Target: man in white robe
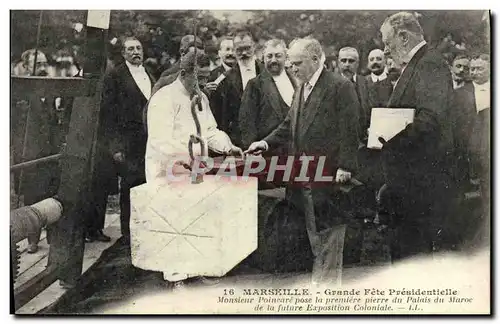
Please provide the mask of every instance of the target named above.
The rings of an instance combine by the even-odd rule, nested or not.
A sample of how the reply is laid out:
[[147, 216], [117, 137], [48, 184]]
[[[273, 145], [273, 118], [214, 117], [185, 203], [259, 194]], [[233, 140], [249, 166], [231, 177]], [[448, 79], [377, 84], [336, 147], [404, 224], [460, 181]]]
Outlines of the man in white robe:
[[[210, 62], [207, 55], [200, 53], [196, 54], [197, 78], [194, 73], [195, 63], [195, 53], [191, 52], [182, 57], [180, 65], [181, 71], [176, 81], [164, 87], [154, 94], [149, 103], [147, 119], [148, 131], [148, 137], [145, 160], [145, 166], [146, 180], [148, 184], [161, 179], [168, 181], [170, 172], [177, 174], [191, 172], [175, 162], [189, 164], [190, 160], [188, 146], [190, 135], [196, 134], [196, 125], [191, 110], [191, 104], [201, 96], [202, 111], [196, 108], [197, 115], [201, 126], [201, 134], [208, 144], [208, 148], [217, 153], [228, 155], [242, 155], [242, 150], [233, 145], [227, 134], [217, 128], [217, 124], [210, 108], [208, 98], [201, 91], [197, 91], [197, 83], [201, 88], [206, 84], [210, 73]], [[167, 269], [153, 269], [163, 272], [164, 279], [172, 283], [174, 287], [182, 286], [183, 280], [200, 275], [193, 273], [173, 273]], [[193, 144], [193, 155], [200, 156], [200, 144]]]

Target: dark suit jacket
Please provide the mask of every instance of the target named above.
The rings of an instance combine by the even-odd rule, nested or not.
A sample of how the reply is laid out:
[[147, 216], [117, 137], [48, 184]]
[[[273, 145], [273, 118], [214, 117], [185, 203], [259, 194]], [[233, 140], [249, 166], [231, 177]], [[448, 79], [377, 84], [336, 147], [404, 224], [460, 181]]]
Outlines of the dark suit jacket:
[[[291, 108], [285, 120], [269, 135], [264, 139], [268, 144], [270, 149], [284, 145], [288, 145], [290, 155], [304, 155], [314, 156], [317, 162], [319, 156], [325, 156], [326, 158], [323, 174], [335, 176], [338, 168], [355, 172], [357, 168], [357, 156], [358, 142], [357, 125], [359, 105], [353, 84], [348, 80], [329, 71], [323, 70], [307, 101], [303, 103], [303, 87], [295, 93]], [[323, 205], [331, 200], [334, 184], [316, 185], [312, 188], [315, 205]], [[313, 172], [311, 178], [315, 177]]]
[[[271, 74], [265, 69], [259, 76], [249, 81], [242, 97], [239, 113], [239, 124], [241, 136], [241, 140], [243, 147], [247, 147], [253, 142], [263, 138], [271, 133], [286, 117], [290, 108], [283, 99], [279, 91]], [[298, 87], [294, 78], [289, 75], [289, 78], [294, 88]]]
[[[97, 151], [98, 159], [96, 162], [100, 177], [106, 178], [106, 175], [111, 175], [116, 172], [112, 157], [114, 153], [123, 152], [126, 157], [126, 174], [132, 177], [137, 178], [139, 174], [144, 174], [144, 160], [147, 137], [145, 131], [143, 123], [143, 109], [149, 99], [145, 97], [137, 85], [125, 63], [119, 65], [108, 74], [104, 79], [100, 113], [100, 119], [97, 136]], [[153, 85], [154, 79], [149, 71], [147, 72]]]
[[370, 108], [379, 107], [385, 107], [387, 104], [391, 94], [392, 94], [393, 88], [392, 84], [388, 78], [381, 81], [373, 82], [371, 75], [364, 76], [367, 81], [369, 101], [373, 107]]
[[219, 66], [213, 70], [212, 70], [210, 74], [209, 79], [208, 81], [211, 82], [215, 81], [219, 76], [225, 72], [225, 70], [223, 66], [221, 66], [223, 65]]
[[[458, 89], [454, 90], [454, 103], [453, 107], [454, 117], [454, 140], [457, 157], [457, 163], [462, 162], [460, 165], [462, 173], [470, 170], [470, 166], [466, 162], [471, 159], [473, 171], [483, 172], [477, 168], [484, 169], [489, 160], [489, 145], [490, 127], [489, 122], [490, 116], [490, 109], [483, 110], [478, 113], [476, 109], [475, 94], [474, 86], [471, 82], [467, 82], [464, 86]], [[470, 176], [479, 176], [477, 174]]]
[[453, 92], [451, 75], [447, 64], [439, 52], [428, 49], [426, 45], [417, 52], [405, 68], [388, 102], [388, 107], [401, 108], [415, 108], [415, 121], [384, 145], [382, 149], [386, 182], [391, 186], [398, 188], [410, 194], [437, 189], [446, 184], [450, 169], [449, 162], [452, 150], [452, 124], [450, 120], [450, 114]]
[[[240, 69], [238, 63], [236, 66], [227, 73], [226, 77], [219, 85], [217, 89], [210, 98], [210, 104], [213, 113], [218, 125], [218, 128], [224, 131], [228, 134], [235, 145], [240, 145], [240, 137], [238, 123], [239, 110], [243, 93], [243, 88]], [[256, 74], [259, 75], [265, 68], [262, 63], [256, 60]]]
[[369, 91], [368, 83], [365, 77], [360, 75], [357, 75], [355, 84], [355, 88], [360, 105], [359, 107], [360, 109], [358, 114], [359, 116], [359, 127], [360, 127], [359, 131], [360, 139], [363, 140], [367, 137], [366, 132], [369, 125], [369, 117], [371, 113], [372, 103], [370, 102]]

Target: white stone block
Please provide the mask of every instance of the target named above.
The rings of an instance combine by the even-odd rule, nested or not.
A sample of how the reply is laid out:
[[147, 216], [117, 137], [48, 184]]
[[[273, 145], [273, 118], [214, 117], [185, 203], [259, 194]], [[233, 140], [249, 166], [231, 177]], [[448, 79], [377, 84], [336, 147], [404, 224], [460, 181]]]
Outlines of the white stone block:
[[257, 247], [257, 179], [253, 178], [240, 181], [231, 181], [227, 178], [205, 175], [203, 183], [193, 184], [185, 181], [176, 183], [159, 180], [136, 187], [131, 190], [131, 252], [133, 266], [148, 270], [186, 274], [190, 277], [202, 275], [218, 277], [223, 276], [254, 251]]

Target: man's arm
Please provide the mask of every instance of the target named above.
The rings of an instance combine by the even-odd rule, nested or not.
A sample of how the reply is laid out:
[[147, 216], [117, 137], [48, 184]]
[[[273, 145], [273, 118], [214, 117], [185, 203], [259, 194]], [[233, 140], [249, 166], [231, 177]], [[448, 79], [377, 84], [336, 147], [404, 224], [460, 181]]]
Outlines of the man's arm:
[[[206, 113], [207, 118], [206, 123], [206, 135], [203, 135], [203, 130], [201, 135], [206, 136], [207, 143], [209, 148], [216, 153], [229, 154], [233, 145], [229, 137], [226, 133], [222, 131], [217, 128], [217, 123], [210, 108], [209, 101], [207, 97], [203, 93], [203, 99], [206, 105], [207, 109]], [[204, 125], [203, 121], [200, 125]]]
[[283, 122], [266, 137], [262, 140], [267, 143], [267, 150], [270, 147], [277, 148], [286, 145], [290, 141], [291, 137], [291, 120], [296, 108], [292, 104], [292, 106]]
[[248, 83], [246, 88], [243, 94], [242, 99], [241, 106], [239, 112], [239, 125], [240, 127], [242, 146], [247, 147], [253, 142], [257, 140], [258, 131], [257, 126], [259, 113], [260, 101], [260, 92], [258, 87], [256, 83], [256, 79], [251, 79]]
[[421, 70], [416, 73], [415, 95], [416, 97], [416, 114], [414, 118], [414, 122], [410, 124], [401, 132], [383, 146], [404, 148], [425, 142], [434, 141], [439, 141], [439, 134], [443, 125], [446, 121], [448, 112], [451, 76], [449, 71], [444, 65], [439, 62], [432, 62], [428, 61], [423, 65]]

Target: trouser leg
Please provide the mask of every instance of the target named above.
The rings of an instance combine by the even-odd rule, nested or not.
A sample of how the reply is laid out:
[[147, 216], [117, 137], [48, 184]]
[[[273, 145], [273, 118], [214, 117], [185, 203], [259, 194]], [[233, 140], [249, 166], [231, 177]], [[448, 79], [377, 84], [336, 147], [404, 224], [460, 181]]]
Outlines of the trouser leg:
[[131, 211], [130, 200], [130, 189], [128, 185], [121, 179], [120, 198], [119, 197], [120, 204], [120, 223], [122, 236], [129, 238], [130, 236], [130, 215]]

